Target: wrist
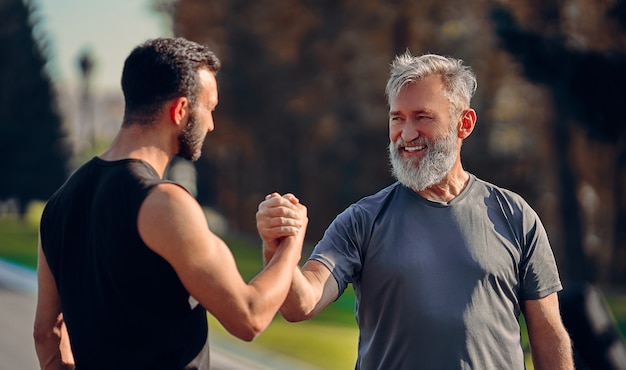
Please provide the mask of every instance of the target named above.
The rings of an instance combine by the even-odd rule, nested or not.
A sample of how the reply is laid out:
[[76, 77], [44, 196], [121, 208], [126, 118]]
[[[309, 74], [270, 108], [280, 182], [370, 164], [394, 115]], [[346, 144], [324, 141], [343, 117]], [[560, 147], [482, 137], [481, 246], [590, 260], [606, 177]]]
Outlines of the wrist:
[[265, 263], [268, 263], [276, 252], [277, 250], [277, 243], [271, 243], [264, 240], [263, 239], [262, 248], [263, 258]]

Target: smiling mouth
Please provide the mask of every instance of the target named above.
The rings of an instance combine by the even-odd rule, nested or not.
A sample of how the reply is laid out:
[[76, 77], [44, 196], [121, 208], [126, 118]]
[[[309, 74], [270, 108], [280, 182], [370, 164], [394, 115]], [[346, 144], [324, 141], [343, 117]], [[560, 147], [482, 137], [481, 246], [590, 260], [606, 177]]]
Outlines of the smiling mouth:
[[425, 148], [425, 145], [417, 145], [413, 146], [406, 146], [402, 149], [407, 152], [414, 152], [422, 150]]

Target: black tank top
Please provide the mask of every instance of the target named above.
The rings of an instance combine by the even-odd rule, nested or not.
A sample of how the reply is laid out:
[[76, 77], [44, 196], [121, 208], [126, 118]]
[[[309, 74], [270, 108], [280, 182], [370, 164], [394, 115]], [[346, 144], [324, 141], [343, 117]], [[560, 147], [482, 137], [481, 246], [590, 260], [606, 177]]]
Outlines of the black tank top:
[[148, 194], [161, 180], [155, 170], [145, 162], [131, 159], [108, 162], [95, 157], [76, 171], [48, 202], [43, 213], [40, 228], [43, 250], [57, 285], [76, 363], [78, 369], [209, 369], [208, 329], [205, 309], [193, 301], [170, 265], [145, 245], [138, 232], [137, 219], [139, 208]]

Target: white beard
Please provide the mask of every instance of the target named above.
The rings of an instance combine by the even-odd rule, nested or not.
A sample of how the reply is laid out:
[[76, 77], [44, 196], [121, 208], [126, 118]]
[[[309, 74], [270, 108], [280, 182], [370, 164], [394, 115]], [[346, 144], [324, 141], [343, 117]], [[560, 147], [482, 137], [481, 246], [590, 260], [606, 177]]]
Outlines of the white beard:
[[392, 174], [399, 182], [415, 191], [420, 191], [440, 183], [450, 171], [456, 160], [458, 148], [457, 136], [455, 130], [451, 130], [449, 134], [445, 137], [437, 139], [433, 142], [425, 138], [418, 139], [410, 144], [422, 144], [426, 145], [426, 154], [420, 159], [403, 159], [400, 153], [399, 146], [407, 146], [400, 138], [397, 142], [390, 142], [388, 150], [389, 154], [390, 163], [392, 167]]

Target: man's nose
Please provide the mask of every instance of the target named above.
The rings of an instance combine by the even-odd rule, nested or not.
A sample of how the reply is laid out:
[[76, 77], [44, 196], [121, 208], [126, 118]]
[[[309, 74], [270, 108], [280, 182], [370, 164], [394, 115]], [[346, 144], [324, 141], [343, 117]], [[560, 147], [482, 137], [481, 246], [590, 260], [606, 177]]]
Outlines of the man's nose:
[[405, 142], [410, 142], [417, 139], [421, 136], [417, 123], [413, 120], [407, 120], [406, 123], [402, 129], [401, 136], [402, 140]]

